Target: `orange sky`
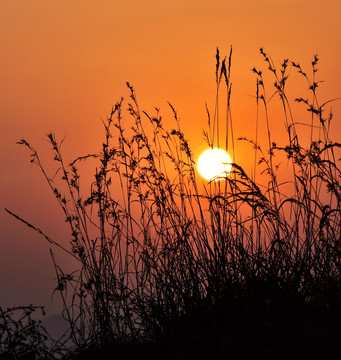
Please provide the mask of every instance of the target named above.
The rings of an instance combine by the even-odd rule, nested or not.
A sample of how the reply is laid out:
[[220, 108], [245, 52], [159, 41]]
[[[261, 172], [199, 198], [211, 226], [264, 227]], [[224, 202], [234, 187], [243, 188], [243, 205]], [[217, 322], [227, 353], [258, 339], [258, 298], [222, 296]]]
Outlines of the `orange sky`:
[[[215, 50], [218, 45], [222, 53], [227, 53], [231, 43], [233, 48], [232, 80], [233, 84], [232, 107], [236, 136], [253, 136], [255, 107], [255, 78], [250, 69], [254, 67], [265, 68], [258, 50], [263, 46], [276, 63], [287, 57], [300, 63], [308, 69], [313, 54], [318, 53], [321, 59], [318, 76], [326, 82], [321, 85], [322, 100], [341, 96], [340, 42], [341, 36], [341, 2], [334, 0], [249, 0], [237, 1], [215, 0], [147, 0], [141, 1], [91, 0], [0, 0], [0, 110], [1, 132], [1, 209], [7, 207], [56, 237], [61, 237], [65, 232], [62, 214], [55, 204], [37, 169], [30, 165], [28, 154], [14, 143], [24, 137], [43, 152], [42, 159], [48, 161], [47, 144], [43, 139], [51, 129], [60, 139], [66, 135], [65, 147], [66, 156], [77, 156], [97, 150], [103, 133], [100, 119], [108, 115], [112, 106], [121, 96], [128, 97], [125, 81], [134, 85], [141, 108], [149, 113], [156, 105], [168, 117], [167, 101], [171, 102], [178, 111], [185, 134], [189, 140], [195, 153], [201, 145], [202, 131], [206, 126], [205, 100], [213, 112], [215, 92]], [[47, 243], [1, 210], [0, 293], [0, 307], [32, 303], [48, 305], [54, 284], [54, 276]], [[289, 89], [292, 97], [303, 96], [307, 85], [292, 71], [293, 84]], [[340, 103], [334, 103], [336, 135], [341, 129], [337, 123], [341, 112]], [[248, 154], [242, 147], [236, 159], [246, 166]], [[68, 260], [60, 256], [60, 262], [68, 267]], [[274, 133], [283, 129], [274, 124]]]

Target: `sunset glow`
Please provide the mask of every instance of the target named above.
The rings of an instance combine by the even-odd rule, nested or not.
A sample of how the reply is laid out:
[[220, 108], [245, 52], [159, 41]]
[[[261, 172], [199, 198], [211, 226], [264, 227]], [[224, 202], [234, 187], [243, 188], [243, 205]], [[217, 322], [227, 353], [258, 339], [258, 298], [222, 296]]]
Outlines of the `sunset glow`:
[[[0, 327], [9, 333], [1, 336], [0, 351], [7, 358], [66, 359], [73, 360], [88, 350], [89, 356], [131, 360], [223, 358], [306, 358], [341, 359], [341, 344], [335, 325], [341, 323], [341, 211], [341, 119], [341, 47], [337, 45], [341, 36], [341, 1], [330, 0], [192, 1], [132, 1], [2, 0], [0, 7], [0, 63], [1, 175]], [[32, 313], [37, 322], [26, 320]], [[330, 354], [337, 347], [340, 355]], [[17, 353], [12, 358], [7, 349]]]

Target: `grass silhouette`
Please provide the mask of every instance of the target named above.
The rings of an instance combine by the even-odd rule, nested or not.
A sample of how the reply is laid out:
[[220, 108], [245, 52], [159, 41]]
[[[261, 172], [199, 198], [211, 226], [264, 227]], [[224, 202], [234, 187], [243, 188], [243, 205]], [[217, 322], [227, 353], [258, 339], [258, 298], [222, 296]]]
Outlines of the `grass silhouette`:
[[[241, 166], [233, 161], [231, 173], [218, 180], [204, 185], [197, 175], [192, 151], [180, 127], [176, 111], [170, 103], [176, 126], [168, 130], [157, 108], [153, 116], [140, 110], [133, 87], [129, 83], [130, 99], [126, 109], [122, 98], [114, 107], [104, 123], [105, 137], [99, 153], [78, 158], [69, 164], [64, 162], [60, 144], [52, 133], [48, 134], [57, 168], [57, 176], [52, 177], [47, 174], [36, 150], [25, 139], [18, 142], [30, 150], [32, 162], [38, 166], [65, 215], [72, 236], [68, 246], [55, 242], [39, 229], [12, 212], [8, 212], [40, 233], [54, 246], [60, 247], [78, 262], [78, 270], [71, 274], [64, 273], [51, 254], [58, 281], [56, 288], [64, 303], [63, 317], [70, 323], [66, 338], [73, 344], [67, 349], [62, 340], [54, 341], [55, 356], [71, 359], [325, 359], [341, 356], [340, 333], [341, 208], [340, 175], [338, 154], [341, 144], [330, 140], [331, 113], [326, 116], [324, 111], [329, 102], [320, 104], [317, 92], [319, 83], [316, 78], [318, 56], [313, 57], [311, 79], [299, 64], [285, 59], [277, 69], [271, 59], [261, 48], [260, 52], [275, 83], [269, 98], [262, 71], [253, 69], [256, 79], [257, 130], [262, 113], [266, 121], [267, 147], [264, 151], [258, 141], [258, 132], [255, 139], [240, 138], [249, 143], [255, 155], [254, 171], [249, 176]], [[235, 143], [230, 105], [232, 47], [229, 56], [221, 61], [219, 50], [216, 56], [217, 99], [213, 117], [208, 113], [209, 128], [205, 135], [208, 145], [234, 151]], [[308, 110], [309, 136], [301, 135], [301, 123], [294, 119], [286, 90], [289, 68], [296, 70], [308, 83], [310, 97], [295, 99]], [[277, 96], [282, 106], [287, 134], [287, 144], [281, 147], [273, 141], [270, 129], [269, 100]], [[91, 159], [97, 162], [93, 180], [89, 189], [82, 189], [78, 164]], [[280, 170], [276, 159], [285, 157], [290, 164], [291, 179], [279, 180]], [[2, 343], [9, 345], [13, 338], [5, 312], [1, 310], [1, 327], [7, 331]], [[2, 359], [21, 357], [7, 345], [2, 345]], [[30, 344], [34, 358], [46, 358], [40, 347], [44, 342]], [[224, 111], [226, 133], [222, 134], [221, 115]], [[223, 107], [219, 99], [223, 87], [226, 95]], [[44, 333], [37, 323], [38, 334]], [[47, 352], [52, 359], [54, 351]]]

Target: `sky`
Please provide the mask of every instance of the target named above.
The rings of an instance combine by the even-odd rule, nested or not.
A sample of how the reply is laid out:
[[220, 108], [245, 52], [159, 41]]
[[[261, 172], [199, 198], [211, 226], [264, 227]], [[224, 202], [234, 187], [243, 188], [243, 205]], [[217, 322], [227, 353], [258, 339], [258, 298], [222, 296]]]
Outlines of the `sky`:
[[[172, 103], [179, 115], [182, 128], [196, 156], [204, 146], [202, 131], [207, 128], [205, 101], [213, 112], [215, 95], [215, 54], [217, 45], [222, 55], [227, 54], [232, 44], [232, 114], [236, 136], [254, 137], [256, 79], [251, 68], [267, 69], [259, 53], [262, 46], [277, 66], [285, 57], [300, 63], [307, 70], [315, 53], [319, 55], [320, 96], [323, 101], [341, 96], [341, 66], [340, 28], [341, 2], [336, 0], [244, 0], [240, 1], [224, 0], [131, 0], [127, 1], [105, 0], [0, 0], [0, 106], [1, 138], [0, 217], [1, 226], [0, 245], [0, 307], [31, 304], [44, 305], [53, 312], [56, 307], [57, 298], [51, 304], [51, 295], [56, 283], [48, 243], [42, 238], [6, 213], [5, 207], [16, 213], [40, 228], [54, 238], [67, 244], [68, 231], [61, 212], [37, 168], [30, 163], [29, 153], [15, 143], [23, 137], [36, 147], [48, 169], [51, 163], [50, 149], [45, 135], [52, 130], [59, 140], [65, 138], [63, 147], [67, 160], [99, 150], [103, 136], [102, 120], [108, 116], [112, 107], [121, 97], [128, 98], [127, 81], [134, 86], [141, 109], [151, 113], [156, 106], [167, 120], [170, 127], [174, 126], [167, 102]], [[289, 91], [291, 99], [306, 94], [307, 84], [291, 69]], [[250, 149], [240, 146], [236, 154], [237, 161], [247, 168]], [[337, 135], [341, 129], [337, 121], [341, 113], [340, 102], [335, 102], [332, 107], [335, 114], [333, 133]], [[283, 131], [281, 117], [274, 106], [272, 116], [279, 121], [273, 124], [274, 137]], [[58, 263], [67, 270], [74, 268], [69, 258], [55, 250]]]

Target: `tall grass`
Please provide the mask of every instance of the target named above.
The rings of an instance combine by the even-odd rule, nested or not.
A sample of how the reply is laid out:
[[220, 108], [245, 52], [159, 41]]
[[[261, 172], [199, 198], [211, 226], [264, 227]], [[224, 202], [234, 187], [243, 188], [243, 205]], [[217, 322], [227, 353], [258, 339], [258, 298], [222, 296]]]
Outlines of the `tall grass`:
[[[174, 128], [167, 128], [157, 108], [152, 116], [140, 110], [133, 87], [129, 83], [130, 98], [126, 107], [123, 99], [116, 103], [107, 119], [103, 121], [104, 139], [99, 153], [78, 158], [68, 164], [64, 161], [60, 144], [53, 133], [48, 134], [59, 178], [48, 175], [36, 149], [23, 139], [19, 143], [30, 151], [32, 162], [38, 166], [61, 208], [70, 229], [70, 240], [68, 245], [55, 242], [37, 228], [9, 211], [13, 215], [43, 235], [52, 245], [61, 247], [77, 261], [78, 270], [70, 274], [64, 273], [51, 254], [58, 281], [57, 288], [64, 305], [63, 317], [69, 321], [69, 335], [80, 357], [90, 356], [92, 348], [119, 358], [128, 352], [127, 344], [134, 344], [140, 357], [153, 358], [204, 358], [208, 356], [243, 358], [283, 358], [299, 358], [319, 356], [326, 358], [340, 349], [334, 330], [339, 332], [340, 308], [341, 233], [339, 149], [341, 145], [330, 138], [331, 114], [325, 115], [325, 109], [329, 102], [320, 103], [317, 92], [319, 83], [316, 78], [318, 57], [314, 56], [310, 78], [298, 64], [285, 59], [278, 68], [262, 48], [260, 52], [274, 80], [274, 88], [268, 90], [261, 70], [252, 69], [256, 77], [255, 106], [257, 112], [255, 139], [239, 139], [248, 142], [255, 155], [254, 170], [249, 175], [234, 161], [231, 172], [206, 184], [198, 176], [191, 148], [181, 129], [176, 110], [169, 104], [174, 116]], [[227, 149], [234, 154], [235, 143], [231, 112], [231, 50], [229, 57], [222, 60], [217, 49], [216, 75], [217, 91], [216, 105], [212, 118], [208, 110], [209, 128], [205, 135], [208, 145]], [[310, 97], [295, 99], [308, 109], [308, 120], [294, 120], [291, 101], [286, 94], [289, 68], [296, 70], [308, 82]], [[276, 96], [281, 104], [288, 138], [286, 144], [277, 146], [270, 130], [269, 101]], [[97, 162], [90, 189], [83, 189], [78, 164], [91, 158]], [[284, 156], [290, 165], [290, 179], [280, 179], [276, 159]], [[259, 143], [258, 124], [262, 119], [266, 122], [267, 144], [264, 150]], [[309, 129], [309, 137], [302, 130], [303, 121]], [[225, 99], [221, 105], [221, 93], [224, 89]]]

